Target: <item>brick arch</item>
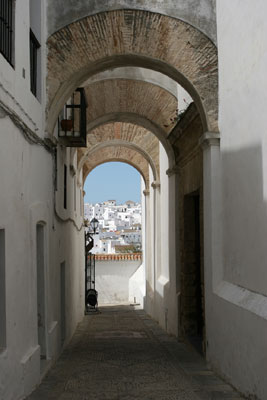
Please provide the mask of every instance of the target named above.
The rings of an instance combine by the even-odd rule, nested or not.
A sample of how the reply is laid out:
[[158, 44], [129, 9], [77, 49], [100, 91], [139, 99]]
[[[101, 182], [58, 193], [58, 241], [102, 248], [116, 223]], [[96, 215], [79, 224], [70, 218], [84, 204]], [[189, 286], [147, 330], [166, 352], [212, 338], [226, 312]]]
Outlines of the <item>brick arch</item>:
[[84, 86], [90, 85], [90, 84], [107, 80], [114, 79], [126, 79], [130, 80], [150, 83], [160, 87], [165, 90], [171, 94], [176, 98], [178, 98], [178, 88], [180, 89], [179, 84], [175, 81], [167, 76], [159, 72], [139, 67], [124, 67], [120, 68], [116, 68], [112, 70], [101, 72], [90, 77], [84, 84]]
[[80, 170], [85, 161], [89, 156], [92, 151], [102, 145], [106, 146], [110, 144], [118, 146], [125, 145], [142, 153], [149, 163], [152, 169], [155, 180], [159, 180], [159, 142], [153, 133], [145, 129], [135, 125], [127, 123], [111, 123], [92, 130], [87, 137], [87, 148], [83, 150], [83, 154], [79, 160], [78, 169]]
[[159, 171], [156, 167], [152, 159], [149, 154], [148, 154], [142, 149], [138, 146], [125, 141], [117, 140], [112, 140], [107, 142], [101, 143], [95, 146], [87, 152], [86, 156], [83, 158], [79, 164], [79, 168], [78, 169], [80, 170], [86, 162], [94, 153], [102, 150], [103, 149], [111, 148], [112, 151], [115, 148], [123, 148], [132, 150], [137, 153], [141, 155], [149, 164], [152, 170], [154, 180], [159, 180]]
[[80, 85], [91, 76], [99, 72], [118, 67], [129, 66], [137, 66], [159, 71], [180, 83], [189, 93], [195, 102], [201, 116], [204, 130], [217, 131], [218, 102], [217, 83], [217, 53], [215, 45], [202, 33], [185, 22], [159, 14], [144, 11], [128, 10], [121, 10], [102, 13], [87, 17], [63, 28], [48, 38], [48, 92], [48, 122], [47, 129], [49, 133], [53, 132], [57, 117], [64, 103], [76, 87]]
[[90, 155], [90, 160], [89, 158], [83, 167], [83, 182], [85, 182], [86, 178], [91, 171], [98, 166], [105, 163], [110, 162], [122, 162], [132, 166], [140, 173], [144, 180], [146, 189], [149, 189], [149, 165], [146, 159], [138, 152], [132, 149], [121, 146], [120, 147], [114, 146], [112, 147], [110, 146], [105, 148], [97, 149]]
[[138, 127], [146, 130], [152, 133], [161, 143], [165, 149], [169, 159], [169, 166], [170, 168], [175, 165], [175, 154], [173, 148], [169, 142], [166, 137], [166, 132], [159, 126], [152, 121], [141, 115], [129, 112], [119, 113], [121, 112], [115, 112], [113, 113], [105, 114], [104, 116], [97, 118], [87, 125], [87, 132], [90, 132], [95, 129], [106, 125], [112, 123], [129, 123]]
[[148, 120], [152, 121], [161, 128], [162, 132], [167, 137], [168, 133], [173, 129], [173, 121], [177, 115], [178, 109], [178, 103], [177, 98], [162, 88], [151, 83], [126, 79], [112, 79], [93, 83], [85, 87], [85, 92], [88, 104], [87, 113], [87, 121], [89, 126], [95, 120], [109, 114], [120, 113], [130, 113], [142, 116]]

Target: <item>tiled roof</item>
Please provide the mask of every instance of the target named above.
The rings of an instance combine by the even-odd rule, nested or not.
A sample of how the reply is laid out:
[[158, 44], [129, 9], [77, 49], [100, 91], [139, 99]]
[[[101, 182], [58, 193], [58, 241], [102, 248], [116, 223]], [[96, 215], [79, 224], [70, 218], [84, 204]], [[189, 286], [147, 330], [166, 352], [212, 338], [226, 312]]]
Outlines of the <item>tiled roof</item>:
[[95, 260], [98, 261], [120, 261], [125, 260], [134, 261], [141, 260], [142, 258], [142, 253], [133, 253], [129, 254], [129, 253], [127, 254], [96, 254], [95, 256]]

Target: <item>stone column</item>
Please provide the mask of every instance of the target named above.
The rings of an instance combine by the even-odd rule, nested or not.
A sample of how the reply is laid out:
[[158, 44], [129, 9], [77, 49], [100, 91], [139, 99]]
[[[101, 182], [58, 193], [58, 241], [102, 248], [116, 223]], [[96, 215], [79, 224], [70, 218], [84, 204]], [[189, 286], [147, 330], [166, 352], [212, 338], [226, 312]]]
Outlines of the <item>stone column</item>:
[[169, 289], [168, 322], [168, 331], [178, 336], [179, 332], [180, 308], [180, 281], [181, 273], [180, 269], [181, 265], [180, 260], [180, 249], [179, 228], [180, 230], [179, 219], [179, 166], [177, 164], [172, 168], [167, 170], [166, 173], [169, 178], [169, 279], [170, 285]]
[[152, 306], [154, 295], [154, 289], [153, 285], [154, 279], [153, 273], [152, 252], [152, 240], [151, 236], [152, 232], [152, 226], [150, 204], [150, 191], [147, 189], [142, 191], [145, 197], [145, 255], [144, 253], [145, 261], [146, 295], [145, 308], [148, 313], [152, 315]]
[[153, 301], [154, 305], [154, 310], [153, 315], [155, 319], [158, 319], [158, 315], [157, 311], [158, 307], [156, 305], [156, 283], [158, 278], [160, 274], [160, 251], [161, 247], [159, 229], [160, 231], [160, 181], [155, 181], [150, 184], [153, 189], [153, 214], [151, 215], [152, 221], [151, 225], [153, 230], [152, 233], [152, 263], [153, 285], [154, 297]]
[[204, 246], [204, 258], [205, 312], [205, 323], [206, 357], [208, 361], [210, 357], [210, 348], [209, 344], [214, 336], [215, 333], [213, 329], [214, 324], [213, 319], [213, 309], [215, 300], [214, 295], [214, 291], [216, 287], [223, 279], [222, 261], [222, 236], [221, 232], [222, 216], [221, 177], [221, 165], [220, 142], [220, 138], [218, 133], [206, 132], [199, 141], [203, 149], [203, 202]]
[[149, 258], [151, 250], [149, 244], [148, 234], [149, 230], [149, 223], [148, 219], [149, 211], [148, 206], [149, 208], [149, 202], [147, 199], [150, 194], [150, 190], [146, 189], [142, 191], [143, 196], [142, 199], [142, 252], [143, 256], [144, 272], [145, 275], [144, 278], [146, 282], [147, 274], [147, 270], [149, 266]]
[[153, 226], [154, 228], [153, 234], [154, 252], [154, 260], [155, 282], [159, 276], [161, 275], [160, 255], [161, 244], [160, 231], [160, 182], [156, 181], [154, 181], [151, 185], [154, 190], [153, 197], [154, 195], [154, 208], [153, 212], [154, 212], [153, 216], [154, 222]]
[[200, 140], [203, 150], [203, 196], [204, 228], [204, 265], [205, 287], [205, 296], [208, 296], [209, 292], [213, 291], [217, 285], [223, 280], [222, 261], [222, 239], [221, 228], [222, 220], [221, 173], [221, 165], [220, 140], [219, 133], [206, 132]]

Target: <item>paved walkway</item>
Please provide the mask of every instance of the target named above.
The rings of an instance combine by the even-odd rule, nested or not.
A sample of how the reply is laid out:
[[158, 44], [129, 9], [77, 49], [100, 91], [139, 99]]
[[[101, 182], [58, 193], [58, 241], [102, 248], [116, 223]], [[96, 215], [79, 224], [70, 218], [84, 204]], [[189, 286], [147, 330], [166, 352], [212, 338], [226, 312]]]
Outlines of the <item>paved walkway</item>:
[[40, 386], [27, 400], [35, 400], [152, 400], [239, 400], [243, 399], [232, 388], [216, 377], [207, 367], [204, 360], [185, 345], [177, 342], [175, 338], [168, 335], [150, 318], [141, 310], [134, 310], [132, 306], [100, 307], [101, 314], [86, 316], [79, 326], [71, 342], [66, 348], [54, 367], [50, 371]]

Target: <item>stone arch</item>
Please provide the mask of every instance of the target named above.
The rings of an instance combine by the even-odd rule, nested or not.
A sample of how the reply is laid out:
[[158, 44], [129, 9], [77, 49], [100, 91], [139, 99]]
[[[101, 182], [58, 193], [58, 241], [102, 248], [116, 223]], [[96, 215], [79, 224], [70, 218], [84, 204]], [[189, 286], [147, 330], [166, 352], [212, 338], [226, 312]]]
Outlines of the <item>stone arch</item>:
[[107, 162], [118, 161], [126, 163], [130, 165], [136, 169], [140, 173], [144, 180], [146, 189], [149, 189], [149, 165], [147, 161], [141, 154], [134, 150], [129, 148], [114, 146], [109, 146], [105, 148], [97, 149], [92, 153], [90, 157], [84, 165], [83, 172], [83, 180], [84, 182], [89, 173], [95, 168], [99, 165]]
[[119, 123], [117, 122], [125, 123], [129, 123], [137, 126], [153, 133], [159, 140], [165, 149], [169, 159], [169, 168], [172, 168], [175, 164], [175, 156], [174, 151], [171, 145], [167, 139], [166, 134], [163, 129], [153, 122], [142, 116], [138, 114], [130, 113], [125, 113], [127, 112], [121, 113], [117, 112], [113, 113], [107, 114], [96, 119], [87, 125], [87, 132], [91, 131], [101, 126], [112, 123]]
[[177, 98], [178, 86], [177, 82], [165, 75], [159, 72], [139, 67], [125, 67], [121, 68], [117, 68], [109, 71], [105, 71], [98, 74], [92, 76], [85, 82], [84, 86], [86, 86], [96, 82], [99, 82], [112, 79], [125, 79], [137, 81], [150, 83], [154, 85], [158, 86], [165, 90]]
[[78, 169], [80, 169], [90, 152], [97, 146], [109, 143], [113, 143], [115, 145], [127, 145], [144, 154], [150, 164], [156, 180], [157, 174], [159, 177], [159, 142], [153, 133], [143, 128], [133, 124], [125, 123], [117, 123], [119, 122], [103, 125], [91, 131], [90, 132], [87, 137], [87, 146], [79, 160]]
[[86, 154], [80, 161], [78, 168], [78, 170], [80, 170], [86, 162], [87, 159], [90, 159], [90, 156], [96, 152], [97, 152], [110, 147], [113, 148], [117, 147], [121, 148], [125, 148], [133, 150], [137, 153], [138, 153], [147, 161], [151, 168], [153, 175], [154, 181], [159, 180], [159, 173], [158, 169], [150, 155], [141, 149], [141, 148], [134, 144], [130, 144], [129, 142], [117, 140], [112, 140], [107, 142], [101, 143], [95, 146], [89, 150]]
[[112, 79], [93, 83], [85, 87], [85, 92], [88, 104], [87, 113], [87, 118], [88, 126], [95, 119], [103, 117], [108, 114], [121, 113], [130, 113], [142, 116], [148, 120], [152, 121], [161, 128], [166, 137], [169, 132], [173, 129], [174, 123], [178, 110], [178, 103], [177, 98], [165, 90], [151, 83], [138, 81], [127, 79]]
[[213, 43], [203, 34], [188, 24], [180, 20], [149, 12], [132, 10], [120, 10], [107, 12], [84, 18], [65, 27], [51, 36], [48, 40], [48, 132], [52, 133], [58, 114], [64, 103], [76, 87], [93, 75], [99, 72], [118, 67], [129, 66], [137, 66], [159, 71], [181, 84], [189, 93], [195, 102], [201, 116], [204, 130], [218, 131], [217, 118], [218, 113], [217, 98], [217, 50]]

